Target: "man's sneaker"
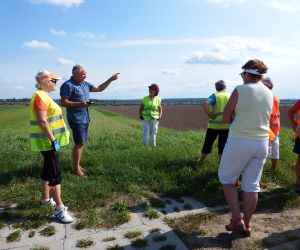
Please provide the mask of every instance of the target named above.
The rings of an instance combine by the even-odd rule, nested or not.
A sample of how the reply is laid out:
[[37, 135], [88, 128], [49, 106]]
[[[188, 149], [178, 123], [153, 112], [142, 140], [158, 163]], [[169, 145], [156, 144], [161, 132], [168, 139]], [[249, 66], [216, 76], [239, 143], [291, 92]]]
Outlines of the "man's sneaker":
[[44, 203], [46, 202], [41, 201], [41, 206], [42, 208], [49, 207], [55, 207], [56, 206], [56, 202], [52, 199], [54, 198], [51, 198], [47, 201], [49, 202]]
[[73, 222], [73, 219], [69, 214], [67, 210], [69, 208], [65, 207], [61, 210], [55, 211], [55, 215], [56, 219], [63, 223], [69, 223]]

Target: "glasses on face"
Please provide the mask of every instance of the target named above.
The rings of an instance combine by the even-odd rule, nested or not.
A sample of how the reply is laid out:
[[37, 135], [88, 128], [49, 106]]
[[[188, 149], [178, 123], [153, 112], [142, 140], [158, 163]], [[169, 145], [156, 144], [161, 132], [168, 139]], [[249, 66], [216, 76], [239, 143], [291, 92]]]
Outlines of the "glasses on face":
[[152, 88], [149, 88], [150, 91], [154, 91], [156, 89]]
[[55, 79], [50, 79], [49, 81], [55, 84], [57, 84], [57, 81], [59, 80]]

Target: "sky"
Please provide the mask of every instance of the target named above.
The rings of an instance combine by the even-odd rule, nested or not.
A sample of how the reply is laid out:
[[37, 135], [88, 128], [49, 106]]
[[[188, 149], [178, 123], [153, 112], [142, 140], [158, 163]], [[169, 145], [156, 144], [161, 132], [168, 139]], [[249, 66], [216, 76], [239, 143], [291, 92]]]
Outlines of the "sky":
[[227, 89], [231, 92], [235, 86], [242, 84], [240, 74], [242, 65], [250, 59], [256, 58], [262, 60], [268, 67], [268, 76], [275, 82], [273, 91], [280, 99], [296, 99], [300, 97], [300, 0], [137, 0], [2, 0], [0, 10], [1, 45], [0, 50], [0, 98], [30, 98], [35, 90], [35, 76], [38, 71], [46, 69], [62, 76], [56, 91], [50, 95], [55, 98], [59, 98], [59, 88], [62, 83], [70, 78], [72, 67], [76, 64], [86, 65], [87, 71], [87, 81], [97, 86], [105, 81], [113, 74], [119, 72], [119, 79], [115, 81], [102, 93], [92, 93], [90, 97], [97, 99], [139, 99], [148, 94], [148, 84], [157, 83], [160, 87], [159, 97], [164, 98], [205, 98], [215, 91], [214, 82], [223, 79], [227, 84]]

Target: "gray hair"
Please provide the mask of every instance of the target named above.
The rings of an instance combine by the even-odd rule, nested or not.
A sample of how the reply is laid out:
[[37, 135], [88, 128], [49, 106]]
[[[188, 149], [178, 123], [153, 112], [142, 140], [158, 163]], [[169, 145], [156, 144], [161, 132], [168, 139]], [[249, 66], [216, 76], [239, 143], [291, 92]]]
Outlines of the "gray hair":
[[74, 73], [80, 72], [86, 69], [87, 68], [83, 65], [80, 65], [78, 64], [74, 66], [72, 70], [72, 74], [74, 75]]
[[50, 73], [49, 71], [45, 70], [41, 71], [39, 71], [36, 75], [35, 80], [36, 78], [36, 82], [35, 87], [40, 90], [45, 86], [48, 81], [47, 77]]

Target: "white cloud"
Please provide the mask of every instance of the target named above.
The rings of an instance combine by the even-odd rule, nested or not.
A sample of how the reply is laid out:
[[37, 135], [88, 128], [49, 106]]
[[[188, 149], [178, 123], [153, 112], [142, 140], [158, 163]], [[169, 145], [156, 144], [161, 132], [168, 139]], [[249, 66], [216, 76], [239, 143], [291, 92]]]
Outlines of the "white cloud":
[[57, 64], [60, 65], [74, 65], [74, 62], [70, 60], [63, 58], [59, 58]]
[[61, 30], [56, 30], [52, 28], [53, 29], [50, 29], [51, 34], [53, 34], [55, 36], [66, 36], [66, 35], [65, 31]]
[[105, 34], [97, 35], [96, 35], [93, 33], [85, 31], [81, 32], [83, 31], [81, 31], [77, 33], [77, 36], [83, 39], [99, 40], [103, 40], [105, 38]]
[[274, 48], [271, 44], [267, 39], [263, 39], [247, 37], [241, 37], [233, 36], [231, 37], [223, 37], [206, 39], [205, 42], [208, 47], [205, 51], [205, 49], [198, 51], [194, 52], [194, 54], [188, 57], [184, 57], [183, 60], [188, 64], [234, 64], [239, 62], [250, 55], [252, 56], [258, 54], [279, 52], [279, 49]]
[[167, 69], [163, 69], [161, 73], [165, 75], [175, 75], [179, 74], [182, 70], [183, 69], [177, 68], [171, 69], [165, 68]]
[[30, 49], [52, 49], [53, 47], [47, 42], [43, 42], [35, 40], [31, 40], [33, 41], [23, 43], [22, 46], [22, 47]]
[[68, 7], [79, 6], [81, 4], [85, 2], [85, 0], [28, 0], [33, 4], [48, 4], [52, 5]]
[[290, 12], [295, 11], [300, 11], [300, 5], [299, 0], [287, 0], [283, 1], [273, 0], [270, 0], [266, 1], [262, 1], [261, 3], [274, 9], [281, 11], [286, 11]]

